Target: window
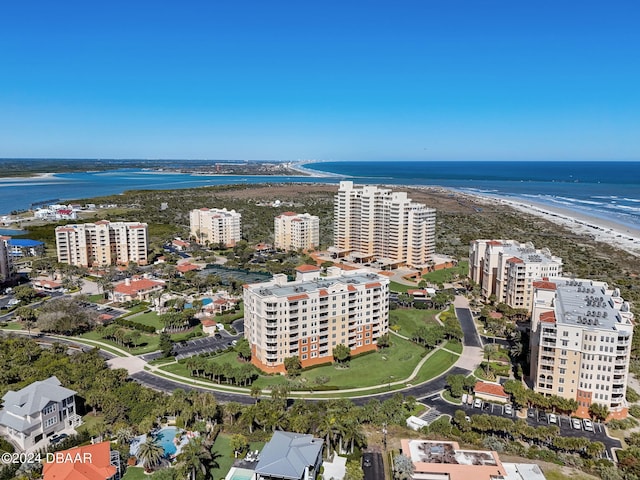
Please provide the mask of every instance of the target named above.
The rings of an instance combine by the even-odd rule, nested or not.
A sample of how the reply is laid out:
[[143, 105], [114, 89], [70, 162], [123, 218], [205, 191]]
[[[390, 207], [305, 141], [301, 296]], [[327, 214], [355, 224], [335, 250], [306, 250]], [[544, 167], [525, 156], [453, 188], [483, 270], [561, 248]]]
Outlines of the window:
[[56, 416], [49, 418], [45, 421], [44, 428], [47, 428], [51, 426], [56, 424], [58, 421]]

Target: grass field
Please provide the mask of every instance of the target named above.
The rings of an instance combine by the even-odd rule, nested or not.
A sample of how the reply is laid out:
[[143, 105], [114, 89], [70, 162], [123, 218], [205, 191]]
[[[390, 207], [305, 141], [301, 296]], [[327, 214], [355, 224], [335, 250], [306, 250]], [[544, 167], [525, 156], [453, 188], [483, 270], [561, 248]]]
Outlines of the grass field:
[[164, 325], [156, 312], [149, 312], [133, 316], [127, 317], [127, 320], [129, 320], [146, 325], [152, 326], [157, 329], [161, 329]]
[[459, 354], [461, 354], [463, 349], [463, 345], [459, 342], [454, 340], [449, 340], [443, 347], [447, 349], [455, 352]]
[[129, 349], [113, 342], [113, 341], [102, 338], [97, 332], [93, 331], [83, 334], [79, 337], [105, 343], [129, 352], [130, 353], [136, 355], [152, 352], [158, 350], [159, 340], [159, 335], [142, 333], [139, 347]]
[[390, 325], [397, 325], [401, 328], [397, 332], [409, 338], [422, 326], [429, 325], [436, 325], [435, 315], [440, 312], [437, 310], [402, 309], [401, 309], [390, 310]]
[[428, 282], [437, 284], [450, 283], [457, 278], [461, 277], [465, 277], [468, 273], [468, 261], [461, 261], [456, 267], [445, 269], [433, 271], [426, 274], [422, 277]]
[[[326, 377], [330, 379], [325, 383], [342, 389], [372, 386], [383, 384], [409, 377], [415, 367], [423, 357], [424, 348], [401, 338], [393, 337], [392, 346], [384, 350], [351, 359], [348, 368], [340, 368], [333, 364], [314, 368], [303, 372], [300, 376], [301, 381], [313, 386], [316, 377]], [[262, 376], [253, 383], [263, 388], [278, 383], [283, 383], [287, 381], [285, 377], [278, 375], [274, 376]], [[172, 364], [161, 368], [162, 370], [189, 377], [189, 372], [184, 364]], [[232, 363], [237, 362], [236, 352], [228, 352], [209, 360], [221, 363]], [[440, 361], [436, 359], [433, 367], [436, 372], [441, 369]]]
[[[230, 445], [231, 436], [224, 434], [219, 434], [213, 446], [213, 451], [220, 455], [217, 459], [217, 463], [219, 464], [219, 468], [211, 470], [212, 478], [224, 478], [232, 466], [235, 460], [233, 452]], [[250, 450], [261, 450], [264, 446], [265, 442], [250, 442], [249, 447]]]
[[126, 472], [122, 479], [123, 480], [145, 480], [151, 477], [150, 475], [146, 475], [143, 468], [139, 467], [128, 467]]
[[414, 286], [401, 284], [393, 281], [390, 281], [389, 287], [392, 292], [402, 293], [406, 293], [408, 289], [414, 289], [418, 287]]

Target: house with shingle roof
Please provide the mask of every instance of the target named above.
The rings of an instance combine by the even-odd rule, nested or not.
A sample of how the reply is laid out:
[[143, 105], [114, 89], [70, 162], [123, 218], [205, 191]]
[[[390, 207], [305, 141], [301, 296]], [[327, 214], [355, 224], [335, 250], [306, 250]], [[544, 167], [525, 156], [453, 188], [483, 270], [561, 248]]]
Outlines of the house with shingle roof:
[[280, 431], [275, 431], [271, 439], [264, 447], [260, 454], [260, 458], [255, 468], [256, 480], [314, 480], [319, 472], [322, 461], [323, 440], [316, 438], [309, 434], [302, 434]]
[[75, 433], [74, 427], [81, 425], [81, 417], [76, 413], [75, 396], [76, 392], [62, 386], [57, 377], [53, 376], [45, 380], [34, 382], [18, 391], [9, 391], [2, 397], [3, 407], [0, 411], [0, 434], [22, 451], [30, 451], [46, 446], [53, 435], [64, 432]]

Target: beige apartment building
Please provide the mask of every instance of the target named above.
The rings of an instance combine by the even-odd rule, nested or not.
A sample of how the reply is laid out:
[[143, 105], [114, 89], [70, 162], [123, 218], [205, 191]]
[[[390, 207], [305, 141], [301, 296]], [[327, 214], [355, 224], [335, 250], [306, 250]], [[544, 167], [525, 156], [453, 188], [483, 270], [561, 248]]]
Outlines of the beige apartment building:
[[58, 262], [87, 267], [117, 265], [126, 265], [131, 262], [141, 265], [146, 265], [148, 261], [148, 251], [147, 224], [132, 222], [111, 222], [104, 220], [93, 223], [60, 226], [55, 229]]
[[533, 304], [533, 289], [532, 282], [537, 279], [562, 275], [562, 259], [552, 255], [548, 249], [537, 249], [530, 243], [523, 244], [513, 240], [475, 240], [470, 244], [469, 265], [469, 276], [473, 281], [481, 286], [483, 300], [488, 301], [491, 296], [495, 296], [496, 303], [505, 303], [513, 308], [520, 308], [531, 311]]
[[244, 286], [245, 336], [251, 345], [252, 363], [262, 370], [269, 372], [285, 372], [284, 359], [298, 355], [304, 367], [333, 361], [333, 349], [340, 344], [348, 346], [352, 355], [377, 349], [376, 340], [388, 331], [389, 297], [389, 278], [364, 270], [343, 271], [336, 267], [329, 267], [326, 276], [321, 276], [319, 268], [311, 265], [298, 266], [296, 281], [287, 281], [287, 275], [275, 275], [271, 281]]
[[319, 218], [308, 213], [300, 214], [293, 212], [286, 212], [275, 217], [274, 222], [274, 247], [283, 250], [309, 250], [313, 249], [319, 245]]
[[534, 282], [535, 295], [531, 326], [531, 377], [535, 391], [548, 395], [552, 394], [576, 400], [579, 406], [576, 414], [587, 419], [589, 406], [593, 403], [605, 404], [611, 412], [611, 418], [626, 418], [628, 411], [625, 397], [633, 332], [633, 315], [630, 311], [629, 304], [622, 299], [618, 289], [610, 290], [605, 282], [564, 278], [553, 278]]
[[13, 270], [12, 265], [12, 259], [10, 253], [10, 249], [8, 243], [11, 237], [5, 236], [0, 236], [0, 283], [8, 280], [11, 278]]
[[235, 210], [202, 208], [190, 211], [190, 236], [195, 239], [197, 244], [209, 244], [213, 245], [222, 244], [226, 247], [231, 247], [235, 246], [237, 242], [241, 240], [241, 214]]
[[389, 267], [401, 266], [405, 265], [416, 268], [427, 266], [435, 252], [435, 229], [436, 211], [421, 204], [412, 202], [407, 196], [406, 192], [394, 192], [374, 186], [354, 186], [352, 181], [341, 181], [334, 203], [334, 246], [329, 249], [336, 257], [349, 256], [362, 263], [375, 260]]

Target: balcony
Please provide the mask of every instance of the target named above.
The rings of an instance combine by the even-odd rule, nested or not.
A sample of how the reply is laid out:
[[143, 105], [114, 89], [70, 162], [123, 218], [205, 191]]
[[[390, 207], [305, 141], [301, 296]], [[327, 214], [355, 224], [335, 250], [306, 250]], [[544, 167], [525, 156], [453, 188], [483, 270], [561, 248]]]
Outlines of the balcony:
[[541, 344], [542, 345], [544, 346], [555, 347], [556, 345], [555, 341], [542, 341]]

